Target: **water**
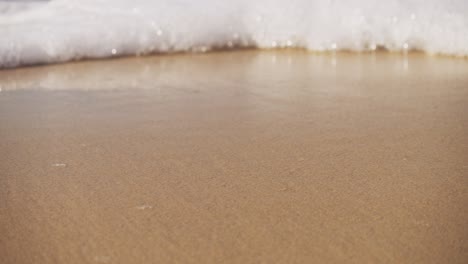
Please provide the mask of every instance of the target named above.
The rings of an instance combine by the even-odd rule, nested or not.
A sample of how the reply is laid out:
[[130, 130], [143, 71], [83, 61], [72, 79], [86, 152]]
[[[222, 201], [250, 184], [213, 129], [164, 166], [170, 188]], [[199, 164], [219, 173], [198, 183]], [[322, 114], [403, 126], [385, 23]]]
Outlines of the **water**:
[[98, 0], [12, 1], [0, 1], [0, 67], [15, 67], [23, 65], [59, 62], [89, 58], [101, 58], [128, 55], [140, 55], [152, 53], [187, 52], [205, 52], [216, 49], [257, 48], [303, 48], [315, 51], [349, 50], [354, 51], [372, 51], [380, 48], [398, 52], [418, 50], [433, 54], [443, 54], [464, 57], [468, 56], [468, 0], [389, 0], [385, 1], [369, 0], [349, 0], [345, 1], [323, 0], [239, 0], [235, 1], [195, 0]]

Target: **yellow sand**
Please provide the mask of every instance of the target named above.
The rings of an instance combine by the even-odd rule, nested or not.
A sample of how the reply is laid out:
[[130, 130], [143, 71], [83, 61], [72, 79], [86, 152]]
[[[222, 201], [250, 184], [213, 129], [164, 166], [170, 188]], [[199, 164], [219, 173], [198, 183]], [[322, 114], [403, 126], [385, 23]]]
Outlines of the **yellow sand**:
[[201, 55], [162, 56], [69, 64], [0, 71], [0, 263], [468, 263], [468, 60], [430, 57], [424, 55], [354, 54], [316, 55], [294, 51], [270, 52], [247, 51]]

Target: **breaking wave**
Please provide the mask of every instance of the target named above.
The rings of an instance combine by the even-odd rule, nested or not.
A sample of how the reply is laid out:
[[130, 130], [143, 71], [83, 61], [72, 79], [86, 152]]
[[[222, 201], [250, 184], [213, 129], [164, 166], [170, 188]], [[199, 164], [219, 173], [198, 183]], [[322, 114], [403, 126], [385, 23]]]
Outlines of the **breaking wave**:
[[216, 49], [257, 48], [302, 48], [314, 51], [333, 51], [337, 50], [372, 51], [380, 48], [395, 51], [419, 50], [432, 54], [443, 54], [463, 57], [468, 55], [468, 0], [385, 0], [349, 0], [345, 1], [325, 0], [240, 0], [226, 1], [204, 0], [98, 0], [12, 1], [0, 1], [0, 68], [59, 62], [89, 58], [102, 58], [127, 55], [138, 55], [154, 53], [189, 52], [204, 52]]

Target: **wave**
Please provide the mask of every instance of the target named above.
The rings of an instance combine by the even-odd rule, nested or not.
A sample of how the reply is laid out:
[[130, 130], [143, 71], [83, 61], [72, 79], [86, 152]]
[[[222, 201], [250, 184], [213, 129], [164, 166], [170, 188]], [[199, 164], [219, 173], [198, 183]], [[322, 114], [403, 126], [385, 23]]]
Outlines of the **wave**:
[[217, 49], [256, 48], [302, 48], [314, 51], [348, 50], [361, 52], [382, 49], [393, 51], [419, 50], [432, 54], [443, 54], [463, 57], [468, 56], [468, 0], [388, 0], [384, 1], [370, 0], [350, 0], [346, 1], [326, 0], [239, 0], [235, 1], [195, 0], [97, 0], [13, 1], [0, 2], [0, 68], [60, 62], [90, 58], [100, 58], [157, 53], [188, 52], [205, 52]]

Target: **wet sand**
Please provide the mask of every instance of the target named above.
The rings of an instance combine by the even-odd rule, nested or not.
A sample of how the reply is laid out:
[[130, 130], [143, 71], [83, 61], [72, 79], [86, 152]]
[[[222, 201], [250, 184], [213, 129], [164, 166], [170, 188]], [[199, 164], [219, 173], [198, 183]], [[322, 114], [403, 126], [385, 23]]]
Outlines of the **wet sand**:
[[468, 60], [432, 57], [419, 54], [399, 55], [383, 54], [340, 54], [316, 55], [298, 51], [266, 52], [247, 51], [201, 55], [177, 55], [78, 63], [0, 71], [0, 254], [2, 263], [468, 263]]

